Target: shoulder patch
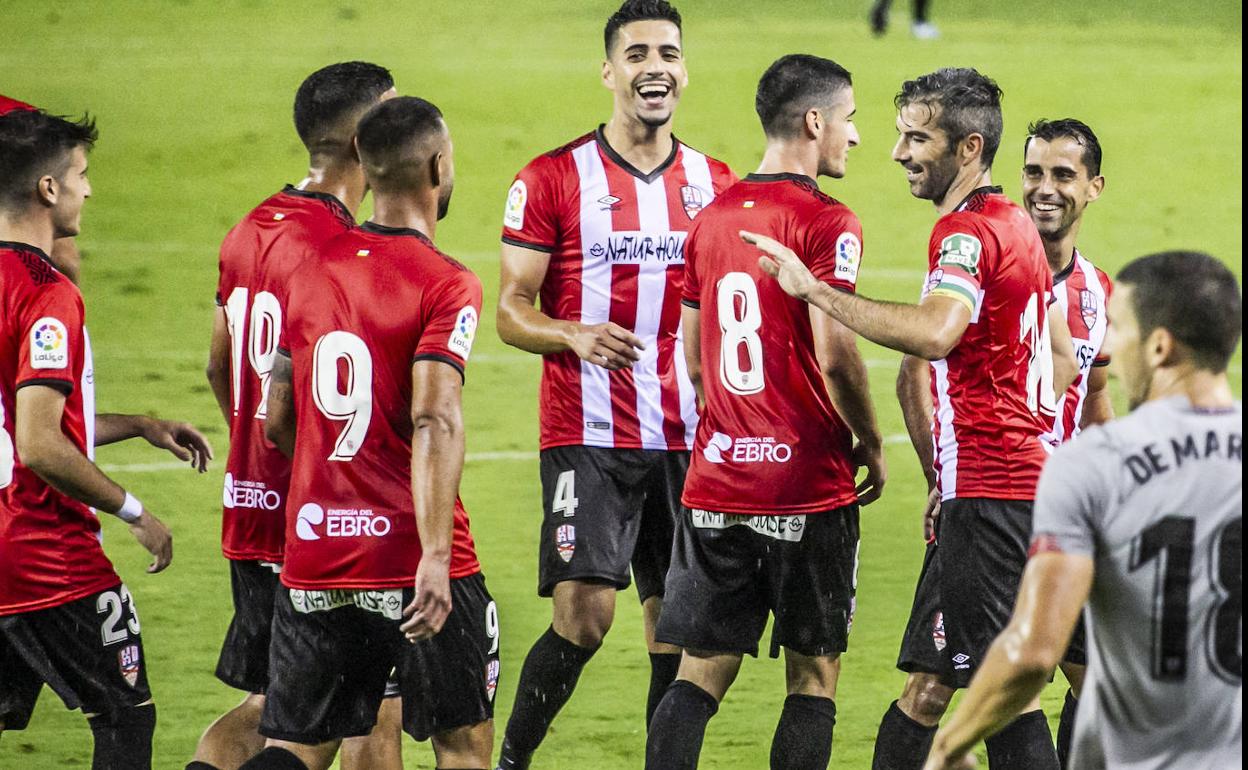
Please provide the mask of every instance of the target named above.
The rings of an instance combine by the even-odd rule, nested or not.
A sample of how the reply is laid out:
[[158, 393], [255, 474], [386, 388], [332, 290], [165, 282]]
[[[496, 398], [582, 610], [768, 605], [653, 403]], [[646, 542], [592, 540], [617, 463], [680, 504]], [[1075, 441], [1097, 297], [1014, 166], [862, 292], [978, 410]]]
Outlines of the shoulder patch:
[[940, 256], [938, 261], [940, 265], [960, 268], [973, 276], [978, 275], [982, 246], [980, 240], [975, 236], [965, 233], [954, 233], [944, 238], [941, 243]]
[[517, 230], [523, 230], [525, 209], [527, 204], [527, 187], [523, 179], [516, 179], [509, 191], [507, 198], [504, 217], [504, 225], [509, 228]]
[[856, 284], [861, 258], [861, 244], [856, 235], [851, 232], [843, 232], [837, 239], [835, 249], [835, 274], [836, 278]]
[[37, 320], [30, 329], [30, 368], [35, 369], [65, 369], [68, 365], [69, 342], [65, 323], [54, 317], [46, 316]]
[[466, 304], [459, 312], [455, 327], [447, 343], [448, 348], [466, 361], [469, 357], [474, 339], [478, 321], [477, 313], [474, 307]]

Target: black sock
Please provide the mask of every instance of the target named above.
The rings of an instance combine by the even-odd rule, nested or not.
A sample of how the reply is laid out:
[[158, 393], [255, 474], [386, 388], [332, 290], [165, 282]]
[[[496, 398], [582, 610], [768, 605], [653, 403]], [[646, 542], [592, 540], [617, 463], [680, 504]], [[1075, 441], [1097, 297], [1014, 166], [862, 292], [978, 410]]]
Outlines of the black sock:
[[786, 699], [774, 736], [770, 756], [770, 766], [772, 770], [826, 770], [830, 760], [836, 711], [835, 703], [829, 698], [798, 694], [790, 694]]
[[650, 653], [651, 675], [647, 702], [646, 719], [647, 730], [653, 715], [668, 688], [675, 679], [678, 671], [681, 658], [681, 653]]
[[683, 680], [675, 680], [668, 689], [654, 714], [653, 729], [648, 733], [645, 770], [696, 770], [707, 723], [718, 710], [718, 703], [713, 696], [693, 683]]
[[584, 666], [597, 650], [579, 647], [558, 635], [551, 626], [535, 643], [527, 655], [521, 671], [513, 710], [507, 724], [499, 761], [499, 770], [525, 770], [529, 765], [532, 755], [544, 738], [553, 719], [572, 694]]
[[913, 13], [914, 21], [920, 23], [928, 22], [928, 12], [929, 0], [914, 0], [913, 5]]
[[1003, 770], [1058, 770], [1059, 766], [1047, 720], [1042, 710], [1036, 710], [1021, 715], [999, 732], [985, 741], [990, 769]]
[[1064, 770], [1068, 769], [1074, 729], [1076, 712], [1078, 701], [1072, 690], [1068, 689], [1061, 712], [1056, 740], [1056, 750], [1058, 755], [1060, 767]]
[[194, 760], [186, 765], [185, 770], [219, 770], [221, 769], [209, 763], [198, 760]]
[[154, 703], [140, 706], [125, 708], [113, 715], [99, 715], [88, 719], [94, 741], [92, 770], [151, 770], [152, 740], [156, 723], [156, 708]]
[[882, 720], [877, 735], [872, 766], [872, 770], [921, 770], [931, 746], [933, 738], [937, 730], [937, 726], [927, 727], [913, 720], [900, 709], [897, 701], [894, 701]]
[[286, 749], [272, 746], [266, 748], [242, 765], [238, 770], [308, 770], [307, 765], [294, 754]]

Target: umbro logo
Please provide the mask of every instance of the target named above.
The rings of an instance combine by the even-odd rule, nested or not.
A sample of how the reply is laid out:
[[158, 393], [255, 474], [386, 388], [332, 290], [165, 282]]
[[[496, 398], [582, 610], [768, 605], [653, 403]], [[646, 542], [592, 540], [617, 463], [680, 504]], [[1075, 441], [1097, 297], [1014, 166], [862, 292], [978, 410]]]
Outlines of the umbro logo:
[[620, 207], [621, 199], [613, 195], [609, 194], [600, 198], [596, 201], [604, 207], [600, 210], [616, 212]]

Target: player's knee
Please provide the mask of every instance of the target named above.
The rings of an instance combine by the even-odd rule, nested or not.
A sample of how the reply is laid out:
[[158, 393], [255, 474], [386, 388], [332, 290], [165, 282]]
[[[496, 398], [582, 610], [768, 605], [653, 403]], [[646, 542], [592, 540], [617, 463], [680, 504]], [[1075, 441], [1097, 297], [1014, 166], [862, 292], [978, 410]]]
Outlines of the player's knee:
[[493, 720], [487, 720], [476, 724], [448, 730], [436, 734], [431, 738], [439, 767], [472, 766], [485, 766], [490, 762], [494, 739]]
[[914, 720], [923, 724], [935, 724], [941, 719], [948, 707], [953, 695], [953, 689], [941, 683], [936, 677], [923, 675], [909, 677], [898, 707]]
[[581, 586], [564, 592], [559, 590], [562, 585], [556, 589], [553, 627], [558, 635], [582, 648], [595, 649], [600, 646], [613, 622], [614, 614], [614, 587], [594, 586], [585, 591]]
[[239, 770], [309, 770], [308, 766], [297, 756], [285, 748], [270, 746], [240, 766]]

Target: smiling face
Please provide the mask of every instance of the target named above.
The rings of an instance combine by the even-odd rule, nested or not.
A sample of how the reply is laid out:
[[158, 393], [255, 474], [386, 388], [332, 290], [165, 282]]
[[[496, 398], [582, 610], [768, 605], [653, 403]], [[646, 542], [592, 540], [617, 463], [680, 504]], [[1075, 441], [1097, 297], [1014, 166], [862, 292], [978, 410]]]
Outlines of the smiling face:
[[859, 134], [853, 122], [853, 117], [856, 110], [852, 88], [843, 89], [831, 107], [820, 112], [823, 128], [819, 141], [819, 161], [818, 174], [835, 178], [845, 177], [849, 149], [859, 144]]
[[910, 103], [900, 108], [896, 123], [899, 137], [892, 154], [893, 159], [904, 167], [912, 196], [940, 204], [957, 176], [959, 169], [958, 158], [946, 132], [938, 126], [941, 107], [927, 103]]
[[688, 81], [681, 46], [681, 34], [677, 25], [665, 20], [642, 20], [623, 25], [618, 31], [602, 73], [603, 84], [615, 93], [615, 113], [635, 120], [653, 128], [667, 124], [671, 119], [682, 92]]
[[80, 231], [81, 212], [85, 201], [91, 194], [91, 186], [87, 176], [87, 153], [81, 145], [70, 151], [69, 161], [63, 173], [52, 180], [55, 187], [55, 198], [51, 206], [55, 238], [77, 236]]
[[1075, 137], [1059, 136], [1050, 141], [1033, 136], [1026, 149], [1022, 180], [1024, 205], [1042, 237], [1048, 240], [1061, 240], [1079, 220], [1088, 204], [1099, 197], [1104, 184], [1103, 176], [1092, 176], [1084, 162], [1084, 147]]

